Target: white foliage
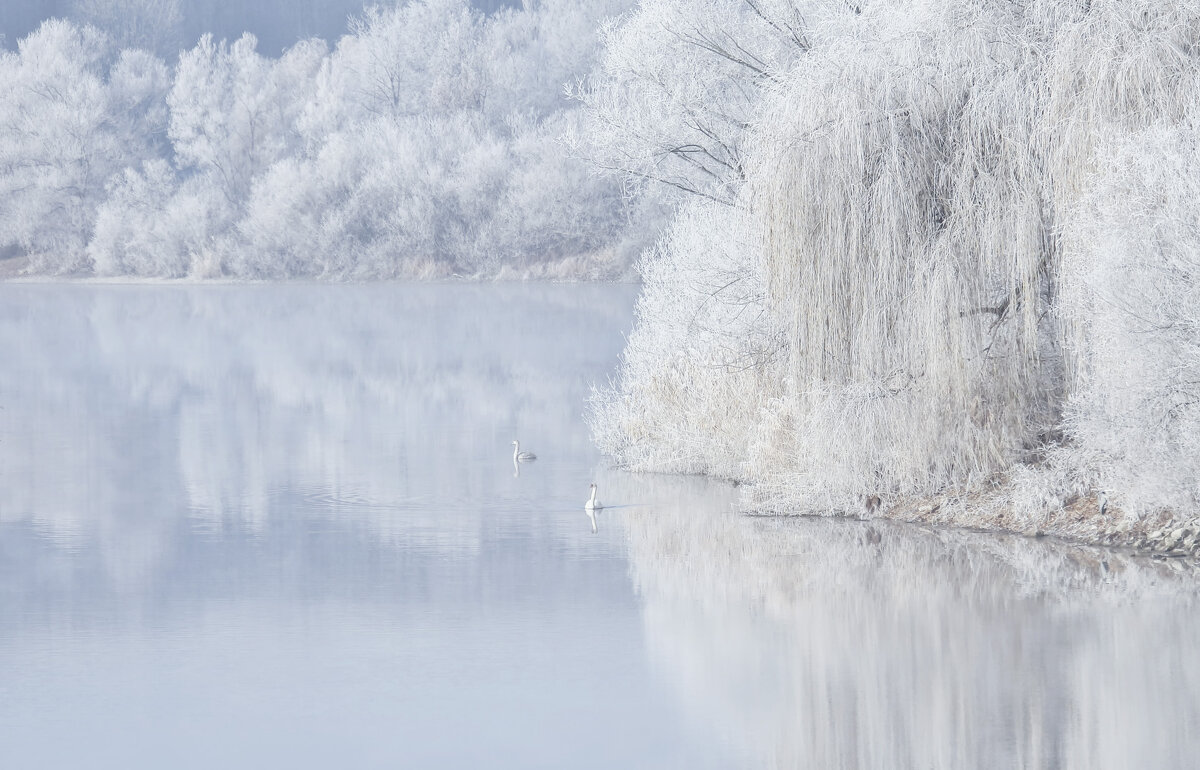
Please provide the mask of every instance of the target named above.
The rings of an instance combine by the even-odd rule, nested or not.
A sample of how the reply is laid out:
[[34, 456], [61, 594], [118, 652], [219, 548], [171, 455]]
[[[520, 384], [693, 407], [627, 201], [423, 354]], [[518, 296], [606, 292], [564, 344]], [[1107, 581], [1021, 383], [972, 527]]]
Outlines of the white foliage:
[[[594, 427], [602, 447], [636, 469], [711, 471], [752, 481], [752, 504], [772, 509], [863, 510], [863, 500], [1013, 485], [1014, 513], [964, 511], [955, 521], [979, 524], [987, 516], [1032, 527], [1096, 483], [1130, 511], [1194, 507], [1200, 460], [1193, 398], [1197, 367], [1195, 297], [1197, 160], [1194, 136], [1200, 4], [1162, 2], [1013, 3], [898, 1], [862, 4], [857, 14], [813, 14], [811, 45], [751, 99], [752, 128], [740, 141], [746, 185], [737, 189], [750, 254], [761, 254], [762, 293], [754, 308], [768, 319], [764, 330], [742, 331], [742, 343], [766, 339], [777, 354], [763, 359], [752, 374], [694, 363], [720, 361], [730, 347], [722, 333], [685, 319], [714, 318], [709, 290], [692, 276], [713, 270], [712, 247], [690, 241], [719, 239], [717, 228], [686, 210], [642, 267], [648, 286], [619, 381], [596, 399]], [[609, 41], [609, 61], [648, 61], [680, 41], [677, 22], [618, 28]], [[646, 100], [627, 73], [612, 70], [600, 118], [627, 110], [649, 124], [651, 104], [676, 106], [670, 99]], [[673, 292], [658, 288], [658, 270], [677, 276]], [[678, 126], [658, 145], [688, 141]], [[621, 138], [630, 158], [637, 141]], [[721, 447], [708, 458], [697, 447]]]
[[0, 246], [17, 246], [30, 256], [34, 271], [56, 273], [76, 271], [88, 267], [85, 249], [107, 182], [126, 165], [135, 164], [159, 151], [165, 114], [162, 104], [167, 79], [164, 64], [145, 52], [125, 51], [115, 56], [104, 35], [92, 27], [79, 27], [60, 20], [50, 20], [20, 42], [17, 53], [0, 53], [0, 164]]
[[1069, 405], [1069, 425], [1076, 440], [1101, 456], [1100, 481], [1124, 505], [1138, 512], [1163, 507], [1192, 512], [1200, 501], [1200, 289], [1200, 138], [1194, 120], [1181, 127], [1151, 129], [1134, 134], [1098, 159], [1094, 181], [1068, 225], [1063, 311], [1080, 326], [1079, 387]]
[[179, 166], [209, 175], [232, 205], [239, 206], [248, 194], [255, 176], [299, 146], [301, 140], [295, 124], [309, 99], [309, 90], [326, 51], [321, 41], [310, 41], [294, 45], [280, 60], [267, 59], [256, 52], [257, 39], [248, 34], [231, 44], [215, 43], [209, 35], [181, 56], [168, 102], [171, 110], [170, 136]]
[[145, 49], [165, 58], [172, 58], [178, 53], [182, 37], [183, 10], [181, 0], [72, 0], [69, 5], [71, 18], [103, 30], [112, 38], [115, 45], [121, 48]]
[[229, 219], [226, 201], [213, 187], [192, 180], [181, 185], [171, 167], [163, 159], [146, 162], [141, 171], [129, 168], [109, 186], [109, 196], [98, 211], [94, 236], [87, 248], [98, 275], [132, 275], [174, 278], [211, 276], [219, 273], [219, 256], [214, 250], [212, 235]]
[[484, 258], [474, 250], [487, 245], [484, 238], [477, 244], [471, 228], [481, 226], [495, 203], [493, 189], [506, 170], [503, 145], [471, 123], [415, 119], [398, 122], [384, 118], [358, 126], [352, 133], [332, 137], [313, 160], [279, 163], [256, 187], [241, 229], [251, 245], [236, 273], [262, 277], [312, 274], [329, 277], [391, 277], [414, 274], [411, 268], [439, 261], [449, 268], [466, 266]]
[[634, 12], [604, 26], [605, 53], [600, 74], [577, 89], [576, 96], [588, 107], [589, 129], [578, 138], [574, 150], [602, 167], [626, 173], [638, 180], [662, 183], [671, 188], [732, 203], [744, 179], [742, 140], [764, 89], [778, 79], [811, 44], [806, 16], [810, 3], [796, 0], [643, 0]]
[[771, 311], [788, 342], [788, 400], [780, 435], [792, 439], [761, 458], [764, 476], [798, 471], [797, 483], [854, 494], [923, 491], [992, 474], [1015, 461], [1024, 444], [1052, 426], [1061, 382], [1053, 328], [1046, 323], [1054, 255], [1053, 214], [1044, 198], [1038, 119], [1041, 73], [1035, 40], [1015, 46], [1021, 16], [1003, 7], [957, 3], [913, 11], [879, 6], [864, 13], [858, 34], [835, 39], [802, 62], [764, 110], [749, 182], [764, 237]]
[[601, 448], [633, 469], [686, 473], [705, 473], [734, 478], [743, 476], [748, 449], [757, 432], [761, 411], [777, 392], [777, 341], [772, 338], [764, 311], [765, 274], [750, 223], [741, 209], [698, 198], [686, 203], [659, 243], [645, 254], [639, 266], [644, 286], [637, 307], [637, 322], [624, 353], [618, 381], [593, 397], [592, 427]]
[[479, 106], [485, 94], [478, 48], [481, 36], [482, 17], [463, 0], [419, 0], [392, 8], [368, 7], [362, 16], [351, 21], [351, 34], [342, 38], [320, 74], [316, 97], [310, 105], [305, 125], [310, 136], [319, 137], [354, 124], [383, 116], [394, 118], [451, 112]]
[[91, 251], [102, 272], [168, 276], [220, 274], [254, 279], [299, 277], [358, 279], [458, 275], [495, 276], [615, 277], [623, 274], [645, 238], [639, 229], [653, 231], [660, 213], [653, 201], [629, 202], [618, 180], [596, 176], [582, 160], [566, 155], [558, 136], [577, 128], [579, 106], [567, 100], [561, 84], [590, 68], [598, 47], [595, 26], [601, 13], [625, 8], [625, 0], [595, 3], [555, 0], [484, 17], [463, 0], [422, 0], [387, 8], [368, 8], [331, 52], [319, 41], [300, 42], [275, 60], [258, 54], [252, 35], [231, 43], [205, 38], [181, 56], [169, 97], [173, 180], [164, 165], [127, 173], [114, 188]]
[[633, 257], [654, 237], [664, 214], [653, 198], [632, 198], [624, 195], [618, 183], [596, 174], [592, 168], [571, 155], [558, 138], [576, 129], [581, 119], [580, 110], [564, 110], [532, 125], [519, 127], [511, 142], [509, 153], [510, 170], [496, 214], [493, 235], [499, 239], [499, 247], [506, 256], [505, 263], [516, 270], [529, 269], [544, 260], [577, 258], [589, 265], [580, 277], [611, 278], [625, 272]]

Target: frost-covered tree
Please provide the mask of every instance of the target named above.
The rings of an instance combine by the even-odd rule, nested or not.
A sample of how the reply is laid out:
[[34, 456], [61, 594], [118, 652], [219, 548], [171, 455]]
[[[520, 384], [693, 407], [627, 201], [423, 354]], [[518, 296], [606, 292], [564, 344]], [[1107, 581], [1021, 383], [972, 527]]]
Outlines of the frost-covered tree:
[[596, 13], [566, 0], [484, 17], [461, 0], [425, 0], [390, 9], [371, 9], [351, 25], [355, 33], [342, 39], [319, 73], [314, 95], [300, 123], [308, 150], [259, 177], [239, 231], [249, 246], [238, 269], [252, 275], [300, 274], [333, 277], [497, 274], [503, 269], [525, 275], [555, 261], [571, 275], [618, 275], [637, 244], [624, 235], [649, 209], [627, 205], [616, 182], [593, 176], [584, 164], [565, 155], [556, 137], [576, 125], [560, 84], [591, 63], [596, 43], [585, 20]]
[[227, 200], [203, 176], [182, 180], [166, 160], [154, 158], [139, 169], [128, 168], [109, 184], [107, 200], [98, 208], [94, 235], [87, 248], [96, 273], [103, 275], [133, 275], [175, 278], [190, 277], [204, 278], [219, 275], [221, 254], [214, 234], [220, 232], [228, 217]]
[[390, 277], [435, 274], [470, 268], [479, 256], [472, 253], [474, 229], [486, 227], [486, 214], [495, 204], [489, 194], [506, 172], [503, 144], [481, 132], [479, 126], [459, 121], [398, 121], [373, 120], [346, 134], [334, 134], [314, 157], [279, 163], [257, 183], [240, 229], [250, 245], [237, 271], [259, 276], [310, 275], [329, 277]]
[[956, 3], [912, 10], [902, 5], [869, 9], [858, 21], [859, 33], [833, 39], [805, 59], [762, 110], [748, 185], [764, 244], [770, 311], [787, 344], [785, 429], [793, 435], [785, 453], [762, 452], [759, 459], [776, 474], [801, 467], [796, 483], [820, 490], [919, 492], [1001, 471], [1055, 422], [1062, 385], [1055, 330], [1048, 316], [1056, 258], [1055, 211], [1045, 192], [1046, 148], [1040, 137], [1045, 75], [1037, 51], [1047, 48], [1041, 29], [1026, 25], [1025, 11], [1001, 5]]
[[437, 115], [480, 108], [486, 95], [485, 67], [479, 52], [484, 18], [463, 0], [420, 0], [389, 9], [373, 6], [351, 21], [351, 35], [342, 38], [321, 79], [313, 118], [322, 133], [376, 116], [398, 119], [406, 116]]
[[182, 28], [183, 16], [181, 0], [70, 0], [69, 15], [72, 20], [94, 26], [107, 34], [117, 48], [137, 48], [151, 51], [165, 59], [172, 60], [178, 53], [182, 43]]
[[760, 246], [752, 222], [743, 209], [700, 197], [686, 201], [658, 243], [644, 254], [638, 266], [643, 285], [637, 308], [637, 320], [624, 352], [618, 381], [593, 398], [592, 424], [599, 447], [632, 468], [681, 473], [703, 473], [728, 478], [746, 478], [747, 446], [760, 432], [763, 413], [780, 394], [779, 345], [765, 310], [766, 279]]
[[1147, 129], [1130, 136], [1098, 156], [1089, 190], [1068, 221], [1062, 311], [1074, 323], [1078, 386], [1068, 406], [1068, 427], [1080, 455], [1115, 502], [1141, 513], [1163, 507], [1189, 512], [1200, 502], [1200, 292], [1200, 137], [1193, 119], [1185, 125]]
[[163, 100], [168, 83], [166, 66], [154, 56], [135, 49], [114, 53], [106, 37], [93, 27], [80, 27], [61, 20], [51, 20], [20, 42], [17, 52], [0, 54], [0, 147], [0, 247], [16, 247], [30, 256], [32, 269], [44, 272], [71, 272], [88, 266], [85, 248], [92, 231], [96, 208], [104, 198], [106, 183], [127, 165], [135, 165], [162, 152], [166, 115]]
[[[1037, 529], [1097, 479], [1127, 510], [1190, 509], [1196, 500], [1191, 395], [1191, 214], [1196, 157], [1190, 135], [1200, 74], [1200, 3], [996, 2], [899, 0], [838, 9], [814, 26], [809, 48], [760, 90], [742, 152], [745, 185], [733, 188], [748, 246], [739, 261], [702, 242], [737, 230], [689, 207], [642, 269], [649, 283], [619, 381], [597, 399], [596, 431], [605, 448], [633, 467], [717, 472], [753, 481], [753, 504], [780, 509], [863, 511], [866, 500], [898, 507], [906, 499], [1003, 492], [1013, 504], [955, 508], [950, 520]], [[609, 46], [631, 45], [650, 56], [679, 35], [664, 24], [657, 31], [619, 30]], [[1048, 456], [1068, 481], [1030, 495], [1011, 488]], [[734, 346], [722, 332], [734, 312], [764, 320], [738, 333]], [[652, 287], [671, 274], [678, 276], [675, 293]], [[1069, 516], [1053, 526], [1084, 534]], [[748, 373], [735, 364], [760, 349]], [[663, 418], [674, 409], [684, 416], [675, 427]], [[718, 281], [722, 260], [729, 266], [729, 282]]]
[[604, 25], [605, 54], [598, 74], [574, 90], [588, 108], [589, 128], [575, 140], [575, 151], [604, 168], [619, 171], [637, 180], [658, 182], [677, 190], [731, 204], [744, 180], [744, 136], [762, 96], [811, 45], [813, 2], [804, 0], [643, 0], [633, 13]]
[[276, 163], [303, 149], [303, 142], [296, 125], [309, 100], [317, 71], [327, 51], [320, 41], [299, 43], [277, 60], [258, 55], [254, 37], [247, 35], [230, 45], [207, 37], [181, 56], [167, 100], [170, 109], [169, 132], [174, 164], [163, 159], [127, 169], [110, 187], [110, 196], [99, 210], [95, 237], [87, 248], [98, 273], [204, 277], [222, 274], [240, 245], [234, 231], [255, 181]]
[[[300, 41], [275, 59], [260, 53], [251, 34], [229, 43], [209, 35], [180, 55], [163, 112], [160, 82], [156, 112], [145, 98], [148, 66], [132, 67], [147, 54], [121, 53], [123, 77], [110, 77], [111, 99], [127, 109], [104, 113], [106, 135], [140, 134], [141, 149], [114, 163], [97, 178], [88, 203], [73, 220], [71, 248], [73, 268], [93, 265], [100, 274], [191, 276], [366, 278], [433, 275], [622, 276], [660, 212], [653, 201], [631, 202], [623, 195], [620, 180], [600, 176], [564, 150], [561, 135], [578, 131], [580, 107], [562, 88], [594, 66], [600, 40], [595, 32], [603, 15], [624, 11], [629, 0], [552, 0], [484, 14], [464, 0], [416, 0], [366, 9], [332, 51], [320, 40]], [[124, 3], [150, 13], [158, 0], [78, 0], [77, 12], [119, 26], [114, 14]], [[54, 205], [62, 190], [47, 192], [43, 202]], [[150, 114], [160, 121], [155, 129], [143, 125]]]
[[170, 136], [179, 167], [208, 176], [226, 197], [231, 206], [239, 207], [249, 193], [254, 177], [301, 146], [296, 123], [308, 102], [316, 73], [327, 50], [321, 41], [304, 42], [291, 48], [278, 61], [264, 57], [256, 52], [256, 38], [247, 34], [230, 45], [207, 36], [181, 56], [168, 100], [171, 109]]

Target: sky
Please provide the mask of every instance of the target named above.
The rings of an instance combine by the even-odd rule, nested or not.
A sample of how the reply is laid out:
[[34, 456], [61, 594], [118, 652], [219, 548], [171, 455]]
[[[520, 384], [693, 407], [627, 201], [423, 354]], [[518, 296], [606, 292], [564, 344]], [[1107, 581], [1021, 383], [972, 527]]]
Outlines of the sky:
[[[248, 30], [259, 39], [261, 53], [275, 55], [298, 40], [314, 36], [333, 41], [346, 31], [346, 19], [362, 10], [365, 0], [4, 0], [0, 5], [0, 30], [5, 48], [15, 48], [17, 41], [35, 29], [43, 20], [54, 17], [81, 19], [87, 15], [89, 9], [122, 9], [116, 15], [124, 15], [126, 8], [156, 6], [178, 2], [181, 17], [179, 25], [180, 43], [189, 48], [203, 33], [210, 32], [217, 38], [235, 39]], [[485, 12], [520, 3], [503, 0], [473, 0], [472, 5]], [[379, 5], [392, 4], [384, 0]]]

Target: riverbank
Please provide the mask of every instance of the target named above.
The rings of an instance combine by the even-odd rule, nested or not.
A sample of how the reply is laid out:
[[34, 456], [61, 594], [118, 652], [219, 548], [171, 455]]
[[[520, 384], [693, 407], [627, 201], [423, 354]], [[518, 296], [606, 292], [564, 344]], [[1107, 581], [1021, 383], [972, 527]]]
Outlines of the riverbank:
[[[987, 529], [1004, 530], [1035, 537], [1053, 536], [1090, 544], [1131, 548], [1176, 557], [1200, 557], [1200, 518], [1184, 519], [1168, 511], [1162, 511], [1143, 518], [1128, 517], [1124, 512], [1107, 504], [1102, 492], [1070, 498], [1061, 508], [1048, 510], [1036, 526], [1005, 526], [1012, 517], [1011, 511], [999, 507], [1001, 500], [992, 500], [988, 494], [938, 497], [933, 499], [900, 501], [885, 515], [896, 520], [935, 524], [952, 523], [965, 517], [958, 516], [967, 506], [971, 508], [970, 520], [984, 519]], [[1003, 499], [1000, 492], [994, 497]]]
[[504, 264], [472, 274], [457, 273], [452, 266], [433, 262], [408, 264], [403, 271], [384, 279], [350, 274], [331, 274], [302, 276], [286, 279], [240, 277], [220, 274], [171, 277], [126, 274], [114, 275], [99, 275], [89, 272], [50, 274], [30, 272], [31, 261], [28, 257], [20, 256], [0, 259], [0, 282], [29, 283], [86, 283], [109, 284], [185, 285], [310, 282], [337, 283], [416, 282], [462, 281], [475, 282], [512, 282], [535, 281], [558, 282], [637, 283], [641, 280], [628, 262], [614, 252], [602, 255], [583, 254], [517, 268]]
[[[964, 528], [1001, 534], [1014, 534], [1034, 538], [1051, 537], [1085, 545], [1121, 548], [1174, 558], [1185, 557], [1200, 559], [1200, 517], [1185, 517], [1166, 508], [1140, 517], [1111, 504], [1103, 490], [1091, 490], [1056, 500], [1043, 500], [1040, 507], [1031, 507], [1030, 500], [1036, 494], [1027, 481], [1024, 485], [1008, 476], [997, 478], [976, 488], [923, 496], [871, 496], [864, 499], [860, 510], [834, 510], [829, 513], [836, 517], [864, 520], [886, 520], [943, 527]], [[746, 498], [750, 508], [787, 515], [755, 501], [753, 488], [747, 490]]]

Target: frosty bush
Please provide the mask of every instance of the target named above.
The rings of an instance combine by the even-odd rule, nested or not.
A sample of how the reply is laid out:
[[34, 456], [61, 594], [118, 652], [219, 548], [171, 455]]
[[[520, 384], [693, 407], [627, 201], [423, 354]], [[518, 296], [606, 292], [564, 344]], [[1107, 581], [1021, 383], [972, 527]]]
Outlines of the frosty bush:
[[181, 183], [165, 160], [147, 161], [142, 170], [128, 169], [109, 185], [109, 197], [98, 210], [94, 236], [87, 249], [97, 275], [114, 275], [156, 276], [169, 278], [210, 277], [220, 273], [220, 258], [213, 236], [229, 218], [227, 202], [217, 190], [196, 180]]
[[637, 307], [637, 322], [624, 354], [618, 381], [593, 397], [592, 425], [601, 448], [634, 469], [709, 474], [732, 478], [742, 477], [750, 443], [757, 434], [762, 409], [779, 393], [778, 340], [773, 336], [764, 311], [765, 278], [760, 252], [744, 210], [702, 198], [687, 202], [659, 243], [645, 254], [639, 266], [644, 286]]

